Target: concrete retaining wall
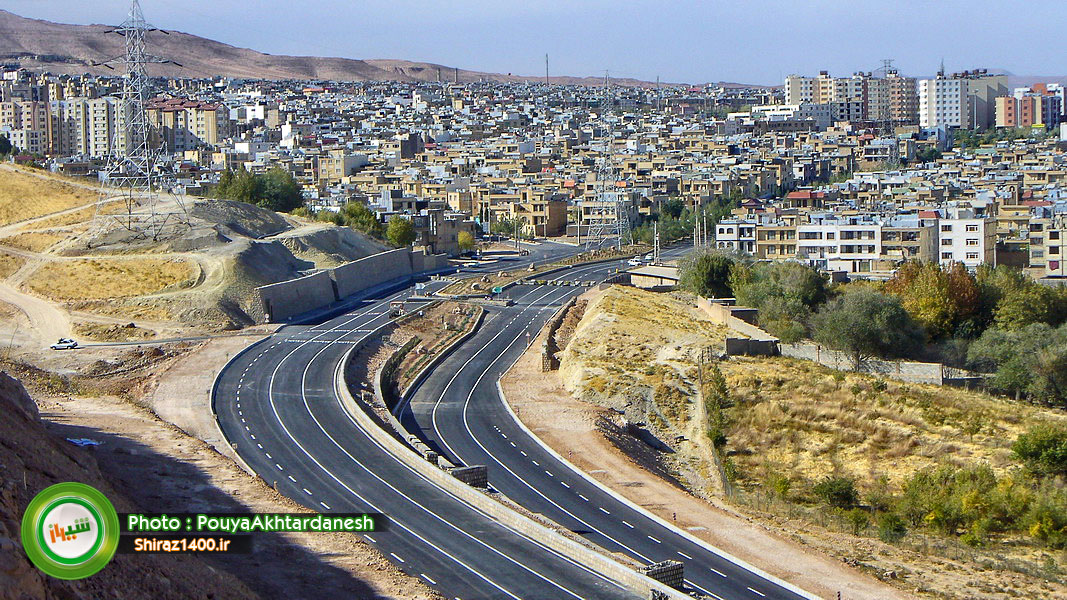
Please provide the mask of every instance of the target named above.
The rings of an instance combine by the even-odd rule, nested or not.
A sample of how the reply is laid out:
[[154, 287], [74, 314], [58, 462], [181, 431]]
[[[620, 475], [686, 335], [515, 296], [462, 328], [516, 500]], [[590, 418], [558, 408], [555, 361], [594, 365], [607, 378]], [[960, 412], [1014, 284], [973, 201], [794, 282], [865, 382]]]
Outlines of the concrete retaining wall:
[[255, 292], [259, 298], [265, 322], [278, 322], [301, 313], [325, 307], [339, 299], [329, 272], [321, 271], [308, 276], [256, 288]]
[[414, 274], [440, 270], [448, 266], [448, 258], [445, 254], [428, 255], [405, 248], [401, 248], [373, 255], [304, 277], [256, 288], [262, 313], [255, 317], [264, 322], [280, 322], [298, 314], [323, 308], [334, 302], [387, 282], [409, 278]]
[[796, 344], [780, 344], [781, 355], [814, 361], [834, 369], [862, 372], [913, 383], [925, 383], [941, 385], [945, 383], [944, 366], [939, 363], [931, 363], [912, 361], [891, 361], [876, 359], [865, 359], [857, 366], [849, 355], [812, 343], [800, 343]]
[[745, 336], [746, 340], [733, 338], [733, 347], [739, 352], [731, 352], [728, 338], [727, 354], [744, 354], [773, 355], [777, 354], [778, 339], [755, 325], [756, 315], [755, 309], [731, 306], [720, 302], [714, 302], [704, 298], [697, 298], [697, 307], [710, 316], [713, 322], [723, 325], [735, 333]]
[[380, 253], [338, 266], [330, 271], [332, 278], [336, 282], [339, 298], [344, 298], [374, 286], [395, 279], [412, 275], [411, 251], [407, 247]]

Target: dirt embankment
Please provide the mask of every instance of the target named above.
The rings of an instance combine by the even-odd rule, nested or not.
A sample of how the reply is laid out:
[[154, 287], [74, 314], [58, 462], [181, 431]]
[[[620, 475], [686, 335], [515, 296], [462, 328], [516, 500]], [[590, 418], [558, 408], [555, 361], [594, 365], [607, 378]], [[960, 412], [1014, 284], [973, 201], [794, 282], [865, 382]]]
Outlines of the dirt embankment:
[[120, 512], [143, 510], [123, 492], [122, 485], [114, 486], [106, 475], [93, 451], [78, 448], [63, 439], [64, 434], [71, 437], [99, 437], [97, 433], [75, 428], [64, 428], [56, 435], [39, 419], [37, 406], [17, 380], [0, 372], [0, 514], [0, 599], [9, 600], [80, 598], [255, 598], [256, 594], [237, 578], [226, 572], [211, 568], [200, 559], [191, 556], [117, 555], [111, 564], [99, 573], [88, 579], [68, 582], [44, 576], [31, 564], [22, 549], [19, 532], [22, 515], [34, 495], [49, 485], [62, 481], [80, 481], [101, 490]]
[[[1067, 590], [1061, 580], [1062, 554], [1010, 535], [992, 545], [971, 547], [917, 528], [896, 544], [882, 542], [874, 524], [849, 525], [842, 511], [832, 512], [812, 497], [812, 486], [830, 474], [853, 478], [864, 500], [881, 487], [893, 492], [909, 474], [940, 465], [987, 464], [995, 473], [1010, 474], [1019, 467], [1009, 454], [1014, 436], [1040, 422], [1063, 421], [1064, 415], [964, 390], [887, 382], [865, 375], [838, 373], [811, 363], [783, 358], [734, 358], [718, 363], [728, 388], [725, 448], [735, 493], [727, 498], [699, 478], [717, 468], [707, 446], [694, 443], [705, 420], [693, 395], [697, 386], [679, 388], [684, 416], [668, 412], [649, 380], [666, 356], [682, 379], [692, 372], [698, 356], [683, 349], [718, 344], [718, 337], [687, 342], [686, 334], [699, 332], [701, 325], [684, 305], [667, 310], [672, 297], [662, 294], [658, 304], [639, 290], [616, 288], [591, 302], [564, 352], [560, 375], [540, 373], [539, 355], [529, 352], [504, 379], [505, 392], [524, 422], [548, 443], [610, 487], [668, 519], [677, 514], [679, 524], [710, 543], [823, 597], [843, 596], [852, 600], [915, 597], [994, 600], [1064, 596]], [[643, 408], [658, 439], [631, 425]], [[686, 424], [694, 425], [686, 439], [668, 437]], [[619, 413], [631, 420], [628, 428]]]
[[[112, 564], [86, 581], [66, 583], [43, 577], [26, 560], [17, 542], [19, 518], [34, 493], [58, 481], [82, 481], [102, 490], [122, 512], [300, 512], [307, 511], [248, 474], [209, 445], [137, 406], [156, 373], [174, 371], [180, 379], [184, 360], [202, 361], [204, 353], [170, 348], [128, 351], [121, 360], [100, 360], [81, 373], [66, 377], [28, 365], [15, 365], [33, 386], [43, 420], [36, 420], [37, 406], [15, 381], [0, 374], [0, 504], [0, 600], [36, 598], [286, 598], [346, 597], [440, 600], [437, 594], [415, 579], [405, 575], [356, 535], [286, 534], [256, 534], [254, 554], [204, 557], [118, 555]], [[162, 385], [152, 395], [153, 406], [181, 399], [161, 397], [176, 390]], [[101, 444], [89, 449], [76, 448], [64, 438], [89, 438]], [[122, 391], [127, 400], [114, 396]]]
[[385, 250], [385, 246], [355, 230], [322, 223], [312, 223], [240, 202], [161, 195], [136, 199], [128, 204], [124, 197], [108, 194], [88, 184], [66, 180], [41, 171], [5, 168], [0, 181], [0, 298], [25, 313], [31, 327], [17, 332], [12, 323], [0, 323], [0, 336], [23, 349], [37, 350], [75, 332], [82, 338], [111, 341], [177, 337], [246, 327], [254, 323], [253, 288], [300, 276], [310, 270], [334, 266]]

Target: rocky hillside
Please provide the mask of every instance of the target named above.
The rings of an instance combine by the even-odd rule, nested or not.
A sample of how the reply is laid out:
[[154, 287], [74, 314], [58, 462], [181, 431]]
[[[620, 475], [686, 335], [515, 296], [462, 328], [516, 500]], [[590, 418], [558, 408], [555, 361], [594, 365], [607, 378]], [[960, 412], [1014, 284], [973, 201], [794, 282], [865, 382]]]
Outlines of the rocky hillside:
[[22, 514], [35, 494], [49, 485], [64, 481], [80, 481], [101, 490], [120, 512], [140, 510], [112, 487], [102, 474], [92, 451], [80, 448], [50, 433], [39, 419], [36, 405], [19, 381], [0, 371], [0, 600], [34, 600], [108, 598], [148, 599], [167, 598], [257, 598], [244, 584], [225, 573], [210, 568], [199, 559], [191, 556], [141, 556], [117, 555], [111, 563], [96, 575], [81, 581], [63, 581], [43, 575], [29, 561], [22, 549], [19, 535]]

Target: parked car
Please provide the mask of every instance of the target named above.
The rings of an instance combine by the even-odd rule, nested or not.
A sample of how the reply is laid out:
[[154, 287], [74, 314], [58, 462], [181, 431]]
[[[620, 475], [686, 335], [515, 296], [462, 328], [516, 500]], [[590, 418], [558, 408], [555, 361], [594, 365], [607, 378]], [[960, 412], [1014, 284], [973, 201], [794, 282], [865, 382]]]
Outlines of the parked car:
[[78, 347], [78, 342], [72, 339], [68, 338], [60, 338], [57, 342], [49, 347], [54, 350], [59, 350], [74, 349]]

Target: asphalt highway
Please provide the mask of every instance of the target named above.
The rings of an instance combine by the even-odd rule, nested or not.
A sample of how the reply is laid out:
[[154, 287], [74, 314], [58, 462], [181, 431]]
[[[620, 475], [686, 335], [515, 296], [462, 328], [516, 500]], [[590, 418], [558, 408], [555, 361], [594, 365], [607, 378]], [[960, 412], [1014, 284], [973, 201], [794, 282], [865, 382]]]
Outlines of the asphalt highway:
[[[581, 287], [538, 287], [523, 285], [506, 290], [516, 304], [490, 314], [477, 334], [438, 366], [397, 410], [403, 425], [456, 464], [485, 464], [493, 487], [528, 510], [543, 515], [611, 552], [618, 552], [649, 564], [668, 559], [683, 562], [689, 588], [721, 600], [799, 599], [803, 596], [711, 549], [675, 528], [655, 519], [599, 488], [549, 452], [516, 422], [501, 401], [496, 382], [556, 310], [570, 298], [584, 291]], [[566, 280], [606, 279], [622, 262], [614, 262], [575, 272], [561, 272], [554, 277]], [[678, 247], [664, 253], [667, 259], [683, 254], [689, 247]]]
[[621, 599], [635, 596], [628, 590], [491, 519], [432, 483], [393, 457], [347, 414], [334, 387], [335, 375], [346, 352], [388, 320], [388, 302], [412, 296], [412, 288], [373, 297], [348, 313], [317, 325], [287, 326], [235, 357], [219, 376], [212, 402], [225, 437], [257, 474], [284, 494], [306, 506], [322, 512], [383, 512], [391, 518], [390, 529], [364, 536], [402, 569], [453, 598], [574, 599], [591, 598]]

